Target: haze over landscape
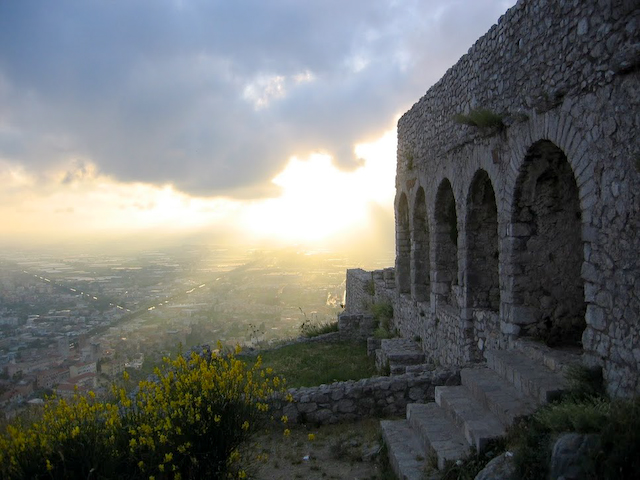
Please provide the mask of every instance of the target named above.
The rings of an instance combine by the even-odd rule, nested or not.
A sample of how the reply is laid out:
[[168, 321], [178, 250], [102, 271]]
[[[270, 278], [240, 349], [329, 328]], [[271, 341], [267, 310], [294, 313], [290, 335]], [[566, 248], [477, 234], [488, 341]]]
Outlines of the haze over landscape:
[[259, 1], [226, 2], [152, 0], [132, 2], [36, 1], [0, 3], [0, 241], [6, 245], [100, 242], [147, 246], [152, 242], [168, 244], [186, 241], [232, 243], [236, 245], [301, 245], [310, 248], [393, 250], [393, 208], [395, 165], [395, 124], [400, 115], [418, 99], [514, 1], [494, 0], [459, 0], [319, 2]]

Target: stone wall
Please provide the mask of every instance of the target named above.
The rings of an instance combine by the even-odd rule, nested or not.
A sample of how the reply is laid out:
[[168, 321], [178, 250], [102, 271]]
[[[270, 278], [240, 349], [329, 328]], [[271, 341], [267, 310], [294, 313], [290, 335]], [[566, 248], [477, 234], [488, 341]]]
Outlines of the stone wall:
[[329, 385], [291, 389], [287, 392], [293, 396], [293, 402], [285, 402], [275, 410], [274, 416], [278, 418], [283, 414], [287, 416], [290, 423], [298, 423], [325, 424], [356, 420], [367, 417], [404, 415], [407, 403], [425, 403], [434, 400], [435, 385], [458, 385], [460, 381], [458, 370], [437, 369], [433, 371], [416, 374], [411, 373], [389, 377], [373, 377], [356, 381], [337, 382]]
[[375, 303], [394, 303], [395, 299], [395, 277], [393, 268], [388, 268], [383, 270], [367, 271], [360, 269], [347, 269], [346, 292], [346, 301], [344, 313], [348, 315], [353, 314], [370, 312], [371, 306]]
[[519, 0], [398, 122], [398, 161], [396, 183], [396, 321], [404, 336], [421, 336], [426, 353], [449, 365], [481, 360], [483, 349], [508, 347], [520, 336], [532, 336], [553, 346], [572, 346], [583, 349], [585, 362], [602, 366], [609, 393], [616, 395], [640, 394], [640, 256], [640, 135], [640, 4], [631, 0]]

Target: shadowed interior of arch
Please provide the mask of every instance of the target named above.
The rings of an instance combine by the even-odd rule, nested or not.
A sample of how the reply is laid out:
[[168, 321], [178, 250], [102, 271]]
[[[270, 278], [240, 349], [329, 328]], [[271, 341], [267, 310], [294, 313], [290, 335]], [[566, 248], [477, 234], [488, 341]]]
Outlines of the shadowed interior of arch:
[[444, 302], [457, 307], [454, 296], [453, 288], [458, 282], [458, 232], [455, 199], [451, 185], [447, 178], [441, 182], [436, 196], [435, 219], [435, 270], [436, 294], [442, 298]]
[[550, 141], [541, 141], [534, 144], [527, 153], [516, 186], [513, 222], [519, 234], [514, 243], [513, 262], [520, 272], [514, 280], [513, 293], [515, 302], [530, 309], [533, 313], [529, 323], [523, 326], [522, 334], [532, 336], [545, 341], [549, 346], [581, 345], [581, 337], [585, 327], [585, 305], [581, 272], [583, 253], [579, 192], [572, 169], [564, 152]]
[[498, 222], [497, 209], [494, 190], [486, 170], [481, 170], [475, 176], [470, 188], [468, 200], [468, 207], [466, 233], [467, 237], [467, 263], [466, 280], [468, 292], [467, 297], [467, 307], [487, 309], [498, 312], [500, 304], [500, 291], [498, 265], [499, 258], [498, 235]]

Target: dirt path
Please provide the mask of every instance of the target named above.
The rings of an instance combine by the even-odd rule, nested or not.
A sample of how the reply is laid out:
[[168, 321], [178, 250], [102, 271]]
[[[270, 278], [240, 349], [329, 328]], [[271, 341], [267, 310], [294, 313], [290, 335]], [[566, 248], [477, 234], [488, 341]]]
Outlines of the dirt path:
[[332, 425], [315, 428], [303, 426], [291, 427], [288, 435], [283, 434], [284, 428], [264, 433], [256, 437], [252, 445], [242, 454], [245, 460], [251, 459], [248, 471], [250, 477], [259, 480], [321, 479], [382, 480], [391, 480], [395, 478], [386, 462], [386, 455], [381, 446], [379, 419], [368, 419], [355, 423]]

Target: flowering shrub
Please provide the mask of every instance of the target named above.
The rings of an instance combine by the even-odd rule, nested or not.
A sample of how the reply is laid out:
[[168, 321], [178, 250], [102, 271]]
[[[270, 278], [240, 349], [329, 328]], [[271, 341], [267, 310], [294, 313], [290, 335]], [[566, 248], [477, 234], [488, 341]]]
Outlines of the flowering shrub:
[[194, 353], [188, 359], [181, 356], [174, 360], [165, 359], [163, 367], [155, 371], [157, 381], [141, 381], [134, 393], [127, 393], [126, 389], [113, 387], [113, 397], [108, 401], [98, 401], [91, 392], [88, 397], [76, 395], [72, 401], [53, 399], [47, 402], [42, 418], [30, 426], [10, 425], [0, 439], [0, 478], [142, 478], [149, 479], [172, 478], [244, 478], [238, 446], [254, 431], [269, 408], [267, 401], [277, 392], [284, 389], [284, 380], [268, 369], [262, 369], [260, 357], [252, 367], [235, 358], [235, 354], [200, 356]]

